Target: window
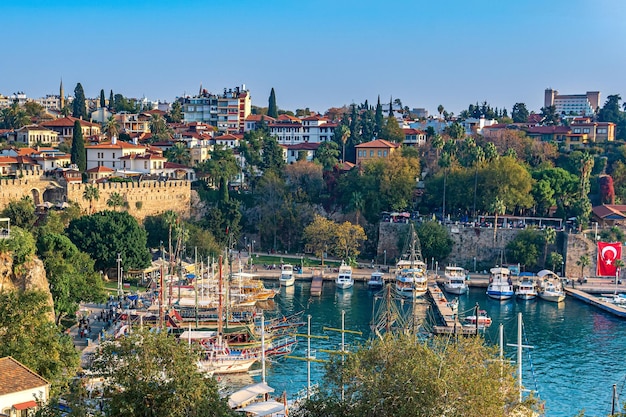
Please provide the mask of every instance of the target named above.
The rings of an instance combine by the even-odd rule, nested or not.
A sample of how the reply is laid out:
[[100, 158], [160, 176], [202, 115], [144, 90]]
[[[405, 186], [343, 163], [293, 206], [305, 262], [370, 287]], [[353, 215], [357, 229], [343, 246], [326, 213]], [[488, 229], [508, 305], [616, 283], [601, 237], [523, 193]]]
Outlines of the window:
[[112, 154], [112, 158], [115, 159], [116, 157], [116, 155], [114, 151]]
[[383, 151], [383, 156], [386, 157], [387, 155], [387, 151], [385, 151], [387, 150]]
[[372, 150], [370, 150], [370, 157], [374, 157], [374, 151]]
[[116, 162], [114, 161], [112, 163], [112, 167], [115, 168], [116, 164], [115, 166]]
[[584, 128], [583, 131], [583, 133], [590, 133], [590, 129], [588, 128]]
[[581, 132], [580, 128], [575, 128], [574, 131], [574, 133], [580, 133]]
[[148, 169], [148, 161], [144, 161], [144, 169]]
[[597, 130], [598, 134], [606, 134], [607, 132], [607, 128], [598, 128]]
[[380, 150], [378, 150], [378, 157], [381, 157], [382, 155], [382, 151]]

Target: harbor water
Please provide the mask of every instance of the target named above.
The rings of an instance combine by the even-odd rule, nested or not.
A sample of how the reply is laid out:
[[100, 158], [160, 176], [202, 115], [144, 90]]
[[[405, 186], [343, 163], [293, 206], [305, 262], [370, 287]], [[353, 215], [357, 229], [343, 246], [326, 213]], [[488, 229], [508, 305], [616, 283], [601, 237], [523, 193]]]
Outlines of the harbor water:
[[[612, 386], [617, 383], [618, 398], [623, 394], [626, 401], [626, 367], [622, 364], [626, 354], [626, 324], [623, 320], [569, 297], [563, 303], [557, 304], [542, 300], [522, 301], [515, 300], [498, 301], [487, 298], [483, 288], [471, 288], [469, 293], [459, 297], [459, 316], [472, 315], [476, 303], [492, 317], [493, 323], [484, 335], [489, 344], [498, 344], [499, 323], [504, 325], [505, 356], [512, 361], [516, 360], [516, 348], [505, 345], [517, 343], [517, 316], [520, 311], [523, 316], [523, 343], [535, 347], [523, 351], [523, 383], [526, 388], [536, 391], [545, 404], [545, 415], [549, 417], [571, 417], [583, 409], [586, 416], [606, 416], [611, 412]], [[311, 315], [311, 335], [328, 336], [328, 339], [311, 338], [311, 348], [317, 359], [329, 359], [329, 353], [318, 352], [320, 349], [339, 350], [342, 338], [341, 333], [323, 328], [341, 329], [341, 310], [345, 311], [345, 330], [361, 331], [363, 335], [345, 334], [345, 342], [351, 349], [371, 336], [369, 324], [372, 316], [374, 292], [358, 281], [352, 289], [337, 290], [333, 282], [325, 282], [321, 297], [310, 297], [310, 282], [296, 282], [294, 287], [281, 288], [276, 298], [276, 311], [267, 311], [268, 316], [285, 315], [304, 310], [303, 322]], [[266, 380], [278, 396], [285, 391], [290, 399], [307, 390], [307, 361], [282, 358], [267, 365]], [[324, 371], [323, 363], [312, 362], [310, 366], [310, 380], [313, 385], [322, 378]], [[292, 356], [306, 357], [307, 338], [300, 337], [298, 346]], [[307, 326], [300, 328], [300, 333], [307, 334]], [[246, 382], [247, 375], [233, 384]]]

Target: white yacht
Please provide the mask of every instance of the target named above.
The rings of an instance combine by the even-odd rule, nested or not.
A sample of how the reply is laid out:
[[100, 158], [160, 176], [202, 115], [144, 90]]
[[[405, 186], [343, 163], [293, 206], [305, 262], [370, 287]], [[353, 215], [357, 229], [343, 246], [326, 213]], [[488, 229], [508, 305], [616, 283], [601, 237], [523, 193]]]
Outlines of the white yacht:
[[412, 224], [411, 224], [409, 236], [409, 249], [397, 263], [396, 268], [395, 284], [397, 292], [404, 296], [420, 296], [426, 294], [428, 283], [427, 272], [427, 266], [423, 261], [421, 257], [421, 252], [419, 246], [419, 240]]
[[369, 288], [374, 289], [378, 289], [383, 287], [385, 279], [384, 278], [384, 273], [380, 271], [373, 271], [369, 279], [367, 284]]
[[514, 294], [513, 285], [510, 275], [510, 271], [508, 268], [496, 267], [491, 269], [490, 272], [489, 284], [486, 292], [489, 297], [500, 300], [506, 300], [512, 298]]
[[352, 267], [346, 264], [343, 260], [339, 269], [336, 281], [337, 288], [344, 289], [350, 288], [354, 285], [354, 281], [352, 275]]
[[444, 290], [449, 293], [459, 295], [467, 293], [469, 288], [466, 281], [467, 274], [463, 268], [455, 266], [446, 266], [444, 272], [445, 281], [444, 284]]
[[565, 300], [565, 293], [560, 278], [553, 272], [549, 270], [543, 270], [536, 273], [539, 278], [538, 289], [538, 297], [547, 301], [559, 303]]
[[519, 277], [520, 280], [515, 291], [515, 294], [518, 299], [525, 300], [531, 300], [537, 298], [537, 287], [532, 275], [527, 273], [521, 273]]
[[280, 280], [280, 285], [285, 287], [289, 286], [293, 286], [295, 282], [295, 278], [294, 274], [293, 265], [289, 264], [283, 264], [281, 270]]

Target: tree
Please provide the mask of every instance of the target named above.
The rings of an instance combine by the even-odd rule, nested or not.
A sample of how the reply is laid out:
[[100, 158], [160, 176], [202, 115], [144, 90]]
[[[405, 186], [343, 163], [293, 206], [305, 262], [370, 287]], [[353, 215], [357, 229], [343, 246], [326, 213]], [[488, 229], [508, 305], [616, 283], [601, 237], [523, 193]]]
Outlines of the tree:
[[493, 240], [495, 246], [497, 234], [498, 216], [500, 214], [504, 214], [506, 210], [506, 207], [503, 200], [498, 197], [496, 197], [493, 201], [490, 207], [490, 211], [494, 214], [494, 236]]
[[584, 272], [586, 267], [590, 265], [590, 260], [589, 256], [585, 255], [582, 255], [576, 262], [577, 265], [581, 267], [581, 271], [580, 278], [582, 280], [584, 276], [585, 278], [585, 274]]
[[306, 226], [303, 233], [304, 241], [311, 247], [312, 251], [321, 261], [322, 266], [324, 266], [324, 257], [330, 247], [332, 247], [334, 235], [333, 232], [333, 227], [335, 227], [335, 223], [321, 216], [315, 215], [313, 222]]
[[417, 234], [419, 238], [422, 256], [426, 259], [434, 258], [440, 261], [446, 259], [449, 254], [451, 253], [454, 242], [450, 236], [447, 228], [435, 221], [427, 221], [420, 224], [416, 229]]
[[172, 103], [170, 110], [166, 115], [166, 120], [167, 118], [168, 123], [179, 123], [183, 121], [184, 117], [184, 116], [181, 103], [178, 99]]
[[517, 263], [523, 266], [526, 270], [534, 268], [537, 266], [540, 254], [541, 247], [545, 244], [545, 240], [539, 231], [532, 229], [524, 229], [515, 238], [506, 245], [506, 252], [507, 258], [510, 262]]
[[526, 123], [528, 120], [529, 112], [527, 108], [526, 107], [525, 103], [515, 103], [512, 110], [511, 115], [512, 118], [514, 123]]
[[150, 254], [147, 248], [147, 238], [145, 230], [138, 224], [136, 219], [126, 212], [103, 211], [96, 214], [82, 217], [71, 222], [67, 231], [68, 236], [80, 250], [89, 254], [95, 261], [95, 270], [103, 270], [116, 267], [117, 254], [121, 253], [122, 263], [124, 270], [144, 268], [150, 265]]
[[115, 109], [114, 106], [114, 95], [112, 90], [110, 90], [109, 101], [108, 106], [109, 110], [113, 111], [113, 113]]
[[556, 252], [551, 252], [548, 258], [548, 262], [552, 267], [552, 271], [555, 271], [557, 266], [563, 264], [563, 257], [560, 253]]
[[280, 145], [275, 137], [269, 136], [263, 140], [261, 168], [263, 172], [272, 171], [279, 176], [283, 175], [285, 164], [283, 153], [283, 149]]
[[398, 120], [391, 113], [387, 118], [383, 129], [380, 134], [380, 138], [390, 141], [390, 142], [401, 143], [403, 142], [405, 137], [404, 133], [398, 123]]
[[94, 271], [94, 261], [85, 253], [79, 251], [69, 238], [61, 234], [48, 234], [40, 236], [38, 243], [38, 252], [44, 263], [46, 273], [54, 303], [55, 322], [58, 326], [62, 318], [78, 311], [79, 303], [85, 301], [103, 302], [105, 298], [104, 286], [100, 274]]
[[79, 120], [74, 121], [71, 153], [70, 155], [72, 164], [76, 164], [79, 170], [85, 172], [87, 163], [86, 158], [86, 153], [83, 134], [81, 124]]
[[450, 136], [450, 138], [457, 140], [462, 139], [465, 135], [465, 130], [463, 126], [459, 123], [455, 122], [445, 128], [444, 132]]
[[18, 200], [11, 200], [1, 213], [2, 217], [9, 218], [11, 219], [11, 226], [15, 226], [23, 228], [30, 231], [33, 227], [38, 218], [35, 212], [34, 202], [30, 196], [25, 196]]
[[77, 83], [77, 84], [74, 90], [74, 99], [72, 103], [72, 116], [79, 119], [87, 120], [87, 109], [85, 95], [83, 88], [81, 83]]
[[29, 118], [34, 119], [32, 118], [37, 119], [41, 118], [44, 114], [45, 113], [45, 109], [43, 106], [36, 102], [32, 101], [27, 101], [24, 105], [23, 107], [24, 111]]
[[124, 207], [125, 204], [127, 204], [124, 198], [120, 193], [116, 192], [115, 192], [110, 195], [106, 202], [107, 206], [112, 207], [114, 211], [115, 210], [119, 207]]
[[355, 222], [357, 225], [359, 224], [360, 216], [365, 206], [365, 201], [362, 194], [358, 191], [353, 191], [350, 202], [349, 208], [353, 210], [355, 213], [356, 218]]
[[118, 136], [120, 131], [120, 127], [119, 123], [116, 118], [112, 115], [111, 115], [106, 121], [104, 125], [104, 130], [106, 133], [107, 138], [111, 141], [113, 137], [117, 137]]
[[380, 102], [380, 96], [378, 96], [378, 99], [375, 111], [374, 122], [375, 120], [375, 135], [378, 137], [381, 133], [384, 127], [384, 118], [382, 108], [382, 106]]
[[439, 104], [437, 110], [439, 114], [439, 119], [443, 118], [442, 117], [442, 115], [444, 111], [444, 106], [440, 104], [440, 106]]
[[225, 399], [220, 398], [215, 380], [204, 375], [198, 369], [196, 363], [200, 356], [198, 351], [165, 332], [152, 332], [145, 330], [139, 330], [114, 342], [103, 345], [96, 355], [93, 367], [96, 373], [104, 378], [104, 388], [109, 398], [105, 405], [106, 415], [113, 417], [173, 416], [171, 417], [232, 416], [236, 414], [230, 410]]
[[331, 171], [338, 163], [338, 159], [339, 153], [338, 146], [335, 142], [331, 141], [327, 141], [321, 143], [315, 154], [314, 161], [320, 163], [323, 167], [324, 171]]
[[296, 203], [319, 202], [320, 196], [324, 190], [325, 185], [323, 175], [323, 169], [321, 165], [313, 162], [303, 161], [298, 161], [285, 167], [285, 172], [286, 184]]
[[272, 88], [270, 94], [269, 98], [268, 111], [267, 115], [273, 118], [277, 118], [278, 116], [278, 108], [276, 102], [276, 98], [274, 88]]
[[22, 127], [31, 123], [31, 119], [24, 109], [20, 107], [18, 103], [14, 102], [8, 107], [0, 110], [0, 128], [7, 129], [18, 129]]
[[171, 162], [188, 166], [191, 162], [191, 157], [190, 153], [189, 148], [182, 143], [178, 142], [164, 152], [164, 156]]
[[89, 203], [89, 214], [93, 214], [94, 212], [93, 204], [94, 200], [97, 201], [100, 199], [100, 195], [99, 188], [93, 185], [87, 185], [84, 190], [83, 195], [83, 199], [87, 200]]
[[264, 173], [258, 184], [255, 194], [255, 200], [257, 204], [258, 221], [257, 225], [261, 239], [271, 244], [271, 246], [275, 251], [277, 248], [277, 235], [278, 231], [281, 227], [280, 209], [284, 204], [286, 192], [286, 185], [284, 180], [273, 171], [270, 170]]
[[103, 89], [101, 89], [100, 94], [100, 103], [99, 101], [100, 108], [104, 108], [106, 105], [105, 93]]
[[359, 248], [367, 238], [363, 229], [360, 225], [354, 225], [348, 221], [334, 227], [334, 241], [333, 252], [336, 256], [346, 260], [351, 259], [356, 260], [360, 252]]
[[544, 265], [546, 264], [547, 252], [548, 246], [555, 243], [556, 239], [556, 231], [553, 227], [549, 227], [544, 230]]
[[542, 119], [542, 123], [546, 125], [558, 125], [560, 120], [560, 116], [556, 112], [556, 107], [554, 106], [549, 106], [545, 107], [542, 107], [541, 110]]
[[172, 131], [164, 117], [158, 114], [152, 114], [150, 121], [150, 129], [152, 136], [152, 141], [170, 140], [172, 136]]
[[0, 357], [11, 356], [52, 383], [52, 394], [58, 393], [78, 371], [79, 365], [79, 355], [69, 336], [62, 334], [60, 330], [50, 319], [51, 306], [45, 293], [41, 291], [0, 291], [0, 348]]
[[536, 406], [533, 399], [519, 404], [512, 364], [499, 360], [495, 349], [486, 346], [482, 338], [461, 338], [451, 343], [447, 338], [435, 338], [428, 342], [419, 342], [414, 335], [387, 336], [372, 340], [353, 354], [334, 359], [327, 365], [321, 387], [312, 398], [308, 399], [292, 414], [298, 417], [325, 416], [329, 417], [378, 416], [462, 416], [466, 417], [515, 415], [522, 416], [531, 416]]
[[342, 162], [345, 162], [345, 147], [347, 140], [350, 135], [350, 129], [345, 125], [340, 125], [336, 131], [336, 135], [339, 137], [342, 144]]
[[211, 158], [199, 164], [197, 169], [201, 172], [208, 174], [211, 179], [214, 186], [220, 183], [221, 179], [223, 178], [229, 181], [239, 172], [239, 166], [231, 148], [220, 145], [216, 145], [211, 152]]

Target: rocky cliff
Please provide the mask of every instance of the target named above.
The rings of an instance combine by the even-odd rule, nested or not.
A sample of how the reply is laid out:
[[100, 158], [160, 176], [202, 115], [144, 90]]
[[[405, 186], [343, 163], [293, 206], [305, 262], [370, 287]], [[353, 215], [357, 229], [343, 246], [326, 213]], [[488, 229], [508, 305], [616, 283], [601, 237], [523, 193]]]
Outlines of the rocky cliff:
[[[13, 259], [10, 253], [0, 253], [0, 292], [4, 291], [21, 290], [19, 291], [32, 290], [40, 290], [44, 292], [48, 295], [49, 305], [53, 308], [53, 300], [49, 289], [49, 285], [43, 263], [40, 259], [34, 257], [33, 260], [29, 261], [17, 268], [14, 268]], [[54, 313], [51, 311], [51, 317], [54, 321]]]

